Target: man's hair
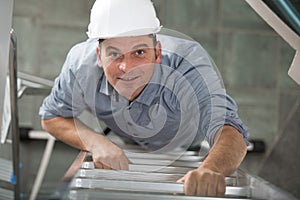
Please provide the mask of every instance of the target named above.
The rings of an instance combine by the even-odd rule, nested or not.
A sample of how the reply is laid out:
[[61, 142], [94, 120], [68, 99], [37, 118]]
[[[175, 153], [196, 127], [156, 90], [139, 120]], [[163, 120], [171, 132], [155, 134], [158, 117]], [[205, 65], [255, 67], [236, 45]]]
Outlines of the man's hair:
[[[148, 36], [153, 39], [153, 41], [154, 47], [155, 47], [157, 43], [157, 39], [156, 34], [149, 34]], [[102, 42], [106, 40], [107, 39], [100, 39], [98, 40], [99, 44], [100, 46]]]

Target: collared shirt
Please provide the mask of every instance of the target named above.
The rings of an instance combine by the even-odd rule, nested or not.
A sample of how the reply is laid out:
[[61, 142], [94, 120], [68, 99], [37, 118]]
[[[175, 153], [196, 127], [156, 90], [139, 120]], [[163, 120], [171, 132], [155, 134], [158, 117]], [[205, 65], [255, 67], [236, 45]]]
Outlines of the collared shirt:
[[56, 79], [51, 93], [44, 101], [39, 113], [42, 119], [49, 119], [57, 116], [66, 117], [78, 117], [86, 108], [101, 120], [105, 122], [107, 126], [122, 137], [130, 138], [146, 148], [158, 150], [168, 150], [180, 146], [200, 145], [201, 141], [206, 140], [212, 145], [217, 131], [225, 124], [235, 127], [243, 136], [247, 143], [248, 129], [237, 115], [237, 106], [234, 100], [227, 94], [211, 60], [201, 45], [193, 41], [162, 35], [158, 35], [158, 39], [162, 44], [162, 63], [155, 65], [154, 73], [149, 83], [134, 101], [130, 102], [116, 92], [107, 80], [102, 68], [98, 66], [96, 52], [97, 40], [90, 39], [73, 47], [69, 53], [60, 74]]

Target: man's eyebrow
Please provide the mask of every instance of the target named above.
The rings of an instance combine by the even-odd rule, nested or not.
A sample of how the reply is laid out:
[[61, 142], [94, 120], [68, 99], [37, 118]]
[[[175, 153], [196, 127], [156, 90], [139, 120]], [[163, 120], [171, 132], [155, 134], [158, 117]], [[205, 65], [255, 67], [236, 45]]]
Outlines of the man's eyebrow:
[[112, 50], [120, 52], [121, 51], [117, 48], [112, 46], [108, 46], [108, 47], [104, 49], [107, 51], [108, 51]]
[[150, 48], [148, 44], [137, 44], [139, 45], [135, 45], [132, 49], [136, 49], [135, 50], [137, 49], [144, 48]]

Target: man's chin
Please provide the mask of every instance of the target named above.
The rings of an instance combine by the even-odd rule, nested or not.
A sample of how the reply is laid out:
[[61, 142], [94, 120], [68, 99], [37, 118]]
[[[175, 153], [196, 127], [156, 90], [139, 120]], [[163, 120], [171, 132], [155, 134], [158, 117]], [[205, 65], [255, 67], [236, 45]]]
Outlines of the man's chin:
[[121, 90], [119, 90], [119, 94], [125, 98], [130, 101], [132, 101], [137, 98], [137, 96], [141, 93], [142, 89], [141, 88], [135, 89], [129, 88], [131, 89], [127, 88], [127, 89], [125, 88]]

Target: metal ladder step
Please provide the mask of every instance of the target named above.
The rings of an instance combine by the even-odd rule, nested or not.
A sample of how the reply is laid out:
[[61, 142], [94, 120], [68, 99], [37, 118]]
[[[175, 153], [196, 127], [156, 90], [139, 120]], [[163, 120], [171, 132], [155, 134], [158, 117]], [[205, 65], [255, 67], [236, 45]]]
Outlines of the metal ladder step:
[[[171, 182], [175, 183], [177, 180], [181, 178], [184, 174], [159, 173], [139, 172], [132, 171], [114, 170], [92, 169], [94, 170], [84, 169], [79, 169], [75, 176], [77, 178], [99, 179], [112, 180], [137, 181], [148, 182], [165, 182], [163, 183]], [[234, 186], [238, 183], [237, 182], [236, 178], [232, 177], [226, 177], [225, 180], [227, 186]]]
[[[112, 180], [94, 179], [78, 178], [74, 178], [70, 184], [70, 187], [74, 190], [75, 188], [82, 189], [105, 189], [121, 191], [130, 191], [145, 192], [156, 193], [177, 194], [183, 194], [184, 189], [183, 184], [179, 183], [164, 183], [150, 182], [134, 181]], [[226, 186], [225, 196], [248, 197], [249, 197], [251, 191], [248, 186], [242, 187], [236, 187]]]

